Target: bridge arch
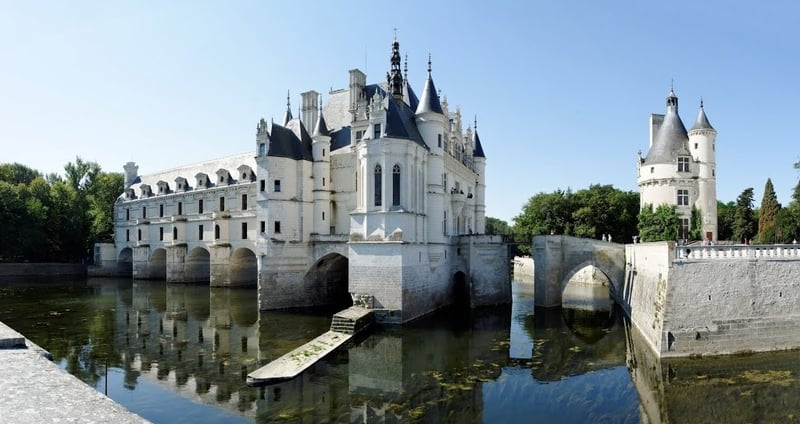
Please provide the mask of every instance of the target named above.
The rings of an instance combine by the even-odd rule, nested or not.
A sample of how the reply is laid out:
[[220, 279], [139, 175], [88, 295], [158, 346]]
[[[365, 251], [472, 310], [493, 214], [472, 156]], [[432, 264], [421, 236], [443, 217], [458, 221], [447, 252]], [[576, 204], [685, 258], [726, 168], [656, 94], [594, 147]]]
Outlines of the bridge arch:
[[133, 268], [133, 251], [130, 247], [126, 247], [120, 251], [117, 261], [117, 271], [118, 275], [127, 276], [131, 276]]
[[253, 286], [257, 284], [257, 259], [255, 254], [251, 249], [242, 247], [235, 250], [231, 255], [229, 263], [229, 276], [231, 285], [246, 286]]
[[196, 247], [187, 254], [185, 261], [185, 281], [190, 283], [201, 282], [210, 283], [210, 253], [205, 247]]
[[451, 298], [454, 305], [460, 307], [470, 307], [471, 296], [470, 295], [470, 286], [468, 282], [467, 274], [460, 270], [453, 274], [451, 282]]
[[148, 265], [149, 271], [149, 279], [156, 280], [166, 280], [166, 272], [167, 265], [166, 250], [162, 248], [158, 248], [153, 251], [150, 256]]
[[574, 266], [562, 280], [560, 285], [562, 304], [563, 308], [598, 310], [610, 310], [612, 306], [613, 284], [606, 270], [594, 260], [588, 260]]
[[304, 284], [313, 291], [317, 293], [319, 304], [325, 304], [341, 306], [348, 306], [352, 305], [352, 300], [349, 293], [349, 261], [347, 257], [339, 253], [331, 252], [320, 258], [309, 267], [304, 277]]

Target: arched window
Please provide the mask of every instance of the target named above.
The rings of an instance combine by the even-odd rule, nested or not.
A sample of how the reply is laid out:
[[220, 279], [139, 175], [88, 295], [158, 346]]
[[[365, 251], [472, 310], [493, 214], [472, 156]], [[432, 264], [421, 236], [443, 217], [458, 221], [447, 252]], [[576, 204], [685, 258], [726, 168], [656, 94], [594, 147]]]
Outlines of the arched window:
[[173, 229], [173, 240], [177, 240], [178, 238], [178, 230], [175, 226]]
[[400, 166], [397, 164], [395, 164], [392, 171], [393, 175], [392, 176], [393, 180], [392, 182], [393, 190], [393, 194], [392, 205], [396, 206], [400, 205], [400, 177], [401, 175], [400, 170]]
[[216, 239], [217, 241], [220, 237], [220, 229], [219, 225], [215, 225], [214, 232], [215, 241]]
[[381, 190], [382, 184], [382, 169], [380, 165], [376, 165], [374, 171], [374, 206], [381, 206], [382, 204]]

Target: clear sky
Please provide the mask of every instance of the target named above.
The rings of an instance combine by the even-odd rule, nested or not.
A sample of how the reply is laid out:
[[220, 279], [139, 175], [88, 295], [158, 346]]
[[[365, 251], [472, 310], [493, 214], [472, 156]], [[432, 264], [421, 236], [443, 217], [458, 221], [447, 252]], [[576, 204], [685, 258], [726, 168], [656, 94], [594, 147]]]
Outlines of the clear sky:
[[731, 202], [747, 187], [755, 187], [755, 207], [760, 204], [766, 179], [771, 177], [780, 202], [787, 204], [799, 174], [791, 166], [800, 159], [797, 124], [800, 85], [800, 2], [662, 1], [486, 1], [464, 2], [426, 1], [219, 1], [52, 2], [0, 0], [0, 162], [20, 162], [44, 172], [63, 172], [63, 165], [77, 157], [98, 162], [104, 170], [122, 172], [123, 163], [136, 160], [143, 174], [208, 159], [255, 151], [255, 129], [258, 118], [282, 118], [287, 90], [291, 91], [293, 111], [296, 115], [300, 92], [347, 88], [349, 69], [362, 68], [370, 84], [385, 81], [395, 27], [402, 55], [408, 55], [409, 79], [418, 94], [423, 88], [428, 52], [432, 55], [434, 81], [453, 107], [457, 105], [470, 121], [475, 114], [487, 161], [487, 215], [510, 221], [532, 195], [561, 188], [583, 189], [594, 183], [609, 184], [624, 190], [636, 190], [636, 152], [648, 150], [648, 114], [664, 112], [671, 81], [680, 100], [680, 113], [687, 128], [694, 123], [702, 96], [709, 120], [716, 129], [718, 199]]

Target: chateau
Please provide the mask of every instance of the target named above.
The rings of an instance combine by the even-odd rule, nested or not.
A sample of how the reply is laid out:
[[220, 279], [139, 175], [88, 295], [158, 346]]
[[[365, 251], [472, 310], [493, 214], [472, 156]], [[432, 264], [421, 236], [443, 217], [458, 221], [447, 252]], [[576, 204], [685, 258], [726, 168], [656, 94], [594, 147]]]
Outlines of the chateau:
[[138, 175], [138, 166], [131, 162], [125, 165], [125, 191], [115, 203], [115, 255], [120, 273], [132, 273], [134, 278], [159, 279], [175, 282], [204, 282], [219, 286], [258, 285], [260, 309], [270, 309], [353, 302], [376, 310], [379, 321], [406, 322], [453, 302], [466, 302], [473, 306], [506, 302], [510, 297], [506, 249], [498, 236], [483, 236], [485, 217], [486, 159], [475, 124], [465, 122], [458, 107], [454, 111], [436, 90], [428, 57], [428, 75], [419, 97], [401, 71], [399, 43], [394, 39], [386, 82], [369, 85], [362, 70], [349, 70], [349, 88], [330, 91], [324, 100], [316, 90], [302, 93], [298, 117], [293, 117], [288, 97], [285, 117], [281, 123], [258, 121], [254, 149], [249, 153], [180, 167], [149, 175]]
[[678, 113], [678, 98], [672, 89], [666, 99], [667, 110], [665, 115], [650, 114], [650, 144], [647, 156], [643, 158], [640, 151], [637, 163], [637, 180], [640, 193], [641, 206], [650, 205], [654, 208], [662, 204], [675, 205], [681, 221], [680, 239], [690, 238], [692, 209], [699, 211], [701, 222], [701, 233], [706, 241], [717, 242], [717, 212], [715, 142], [717, 133], [707, 119], [702, 101], [696, 121], [688, 133]]

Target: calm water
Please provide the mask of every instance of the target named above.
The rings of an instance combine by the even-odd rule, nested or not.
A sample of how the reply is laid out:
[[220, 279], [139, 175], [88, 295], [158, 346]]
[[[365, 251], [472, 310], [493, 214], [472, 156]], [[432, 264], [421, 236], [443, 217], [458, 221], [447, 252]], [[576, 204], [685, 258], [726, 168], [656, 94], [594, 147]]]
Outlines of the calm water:
[[34, 280], [0, 282], [0, 319], [52, 353], [55, 361], [74, 375], [143, 417], [158, 423], [249, 422], [521, 422], [596, 423], [797, 422], [800, 415], [800, 352], [788, 352], [731, 358], [658, 361], [622, 320], [618, 309], [599, 313], [565, 310], [534, 310], [531, 286], [514, 283], [514, 306], [466, 313], [450, 310], [401, 328], [381, 329], [339, 350], [294, 380], [255, 389], [244, 384], [246, 374], [327, 330], [332, 312], [258, 312], [255, 289], [229, 289], [112, 279], [57, 282]]

